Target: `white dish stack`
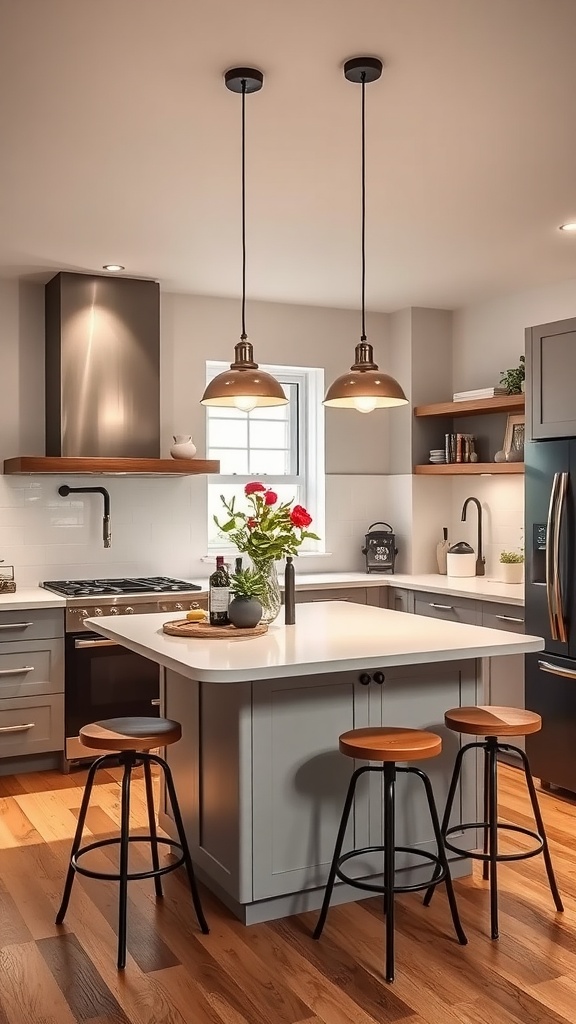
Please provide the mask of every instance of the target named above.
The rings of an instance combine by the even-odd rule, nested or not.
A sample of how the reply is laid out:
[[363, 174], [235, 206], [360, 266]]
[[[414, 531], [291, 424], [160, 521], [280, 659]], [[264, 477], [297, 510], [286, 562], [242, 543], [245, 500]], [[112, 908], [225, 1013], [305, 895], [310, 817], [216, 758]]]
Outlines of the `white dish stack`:
[[433, 464], [442, 464], [446, 463], [445, 449], [431, 449], [430, 452], [430, 456], [429, 461]]

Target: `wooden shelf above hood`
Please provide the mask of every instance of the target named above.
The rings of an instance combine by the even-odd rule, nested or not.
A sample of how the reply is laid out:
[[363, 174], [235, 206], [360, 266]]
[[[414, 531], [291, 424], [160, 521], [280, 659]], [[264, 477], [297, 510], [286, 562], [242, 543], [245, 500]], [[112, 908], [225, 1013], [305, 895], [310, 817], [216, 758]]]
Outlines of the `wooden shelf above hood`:
[[220, 464], [218, 460], [202, 460], [126, 458], [95, 458], [49, 457], [17, 457], [4, 461], [4, 474], [45, 474], [60, 475], [83, 474], [116, 475], [161, 475], [172, 476], [210, 474], [220, 473]]

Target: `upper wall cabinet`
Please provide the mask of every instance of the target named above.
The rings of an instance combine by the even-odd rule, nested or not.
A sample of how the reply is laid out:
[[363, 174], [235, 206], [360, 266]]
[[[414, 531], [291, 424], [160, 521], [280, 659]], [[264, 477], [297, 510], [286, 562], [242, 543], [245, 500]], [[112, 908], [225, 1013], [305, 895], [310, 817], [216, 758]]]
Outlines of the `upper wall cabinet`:
[[576, 318], [572, 318], [526, 329], [527, 397], [527, 435], [533, 440], [576, 436]]

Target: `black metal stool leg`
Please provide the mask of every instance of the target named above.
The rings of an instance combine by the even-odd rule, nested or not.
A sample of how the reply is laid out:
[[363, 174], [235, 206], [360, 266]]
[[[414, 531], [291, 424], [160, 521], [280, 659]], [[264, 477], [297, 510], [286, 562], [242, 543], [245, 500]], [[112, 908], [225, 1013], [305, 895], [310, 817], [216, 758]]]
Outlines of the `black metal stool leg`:
[[563, 912], [564, 908], [560, 894], [558, 889], [552, 864], [545, 828], [534, 785], [529, 762], [525, 752], [518, 748], [514, 748], [521, 758], [523, 764], [526, 781], [538, 832], [541, 838], [543, 848], [542, 850], [549, 884], [557, 912]]
[[[158, 870], [160, 867], [154, 807], [154, 801], [151, 770], [150, 763], [147, 759], [143, 759], [144, 774], [146, 795], [150, 837], [152, 865], [154, 870]], [[160, 876], [156, 875], [154, 879], [156, 898], [162, 898], [163, 894]]]
[[126, 963], [127, 911], [128, 860], [129, 840], [130, 792], [131, 772], [134, 765], [134, 756], [131, 752], [123, 755], [124, 772], [122, 780], [121, 807], [120, 852], [119, 875], [118, 948], [117, 966], [119, 970], [125, 969]]
[[393, 982], [395, 961], [394, 950], [394, 921], [395, 913], [394, 896], [395, 868], [395, 787], [396, 767], [394, 762], [384, 762], [384, 792], [383, 796], [384, 816], [384, 895], [386, 911], [385, 924], [386, 939], [385, 962], [386, 982]]
[[150, 759], [159, 764], [164, 773], [169, 798], [173, 813], [179, 840], [182, 850], [193, 902], [196, 914], [201, 931], [205, 934], [209, 934], [209, 928], [202, 907], [187, 839], [184, 828], [171, 771], [169, 766], [165, 760], [155, 755], [148, 755]]
[[457, 906], [450, 869], [440, 825], [431, 783], [428, 775], [419, 769], [412, 769], [413, 773], [421, 778], [425, 788], [441, 869], [445, 874], [445, 882], [448, 900], [455, 931], [461, 945], [466, 945], [468, 940], [462, 926]]
[[[487, 857], [489, 848], [489, 799], [490, 777], [490, 760], [487, 746], [483, 744], [484, 756], [484, 771], [483, 776], [484, 780], [483, 787], [483, 820], [486, 824], [483, 831], [484, 835], [483, 840], [483, 853]], [[482, 862], [482, 877], [485, 882], [489, 879], [489, 863], [487, 859]]]
[[341, 853], [350, 814], [353, 802], [356, 784], [359, 776], [367, 770], [365, 766], [354, 771], [350, 779], [336, 840], [333, 856], [325, 889], [323, 901], [319, 918], [313, 933], [314, 940], [320, 938], [326, 919], [335, 882], [338, 863]]
[[[460, 748], [456, 756], [441, 826], [441, 833], [443, 837], [448, 828], [454, 800], [459, 780], [463, 757], [466, 751], [477, 744], [468, 744]], [[440, 874], [441, 870], [439, 866], [434, 873], [431, 885], [427, 890], [424, 897], [423, 903], [424, 907], [429, 905], [435, 890], [435, 877]]]
[[487, 737], [487, 753], [489, 761], [488, 813], [489, 831], [489, 869], [491, 930], [491, 939], [499, 939], [498, 914], [498, 816], [497, 777], [497, 757], [498, 745], [495, 737]]
[[70, 860], [60, 907], [56, 917], [56, 924], [59, 925], [63, 922], [68, 906], [75, 874], [75, 870], [72, 863], [72, 859], [80, 848], [84, 826], [95, 775], [97, 770], [109, 756], [104, 755], [93, 762], [89, 769], [83, 796], [76, 830], [70, 854]]

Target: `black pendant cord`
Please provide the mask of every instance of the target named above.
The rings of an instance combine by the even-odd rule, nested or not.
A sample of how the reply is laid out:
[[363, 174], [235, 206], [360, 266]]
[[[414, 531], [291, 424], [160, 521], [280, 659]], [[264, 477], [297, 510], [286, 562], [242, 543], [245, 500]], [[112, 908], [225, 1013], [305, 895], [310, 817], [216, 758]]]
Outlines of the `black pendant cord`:
[[241, 130], [242, 134], [241, 151], [241, 210], [242, 226], [241, 230], [242, 238], [242, 304], [241, 311], [242, 326], [241, 341], [247, 340], [245, 320], [246, 290], [246, 231], [245, 224], [246, 220], [245, 171], [245, 114], [246, 80], [242, 79], [242, 107]]
[[366, 341], [365, 308], [366, 253], [365, 236], [366, 204], [365, 141], [365, 96], [366, 74], [362, 71], [361, 82], [361, 117], [362, 121], [361, 134], [361, 172], [362, 182], [361, 205], [361, 299], [362, 319], [361, 342]]

